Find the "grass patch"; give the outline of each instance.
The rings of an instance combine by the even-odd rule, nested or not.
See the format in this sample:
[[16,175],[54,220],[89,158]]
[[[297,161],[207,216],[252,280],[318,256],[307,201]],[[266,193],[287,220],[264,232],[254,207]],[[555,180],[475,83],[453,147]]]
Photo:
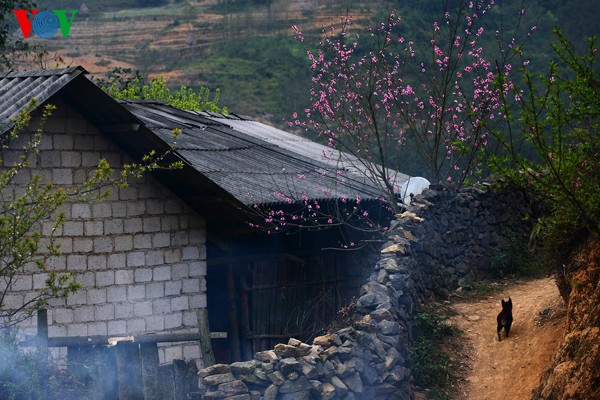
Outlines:
[[455,364],[445,349],[452,336],[456,333],[456,329],[448,325],[440,314],[440,310],[429,310],[415,315],[413,322],[414,343],[411,350],[413,375],[415,384],[419,387],[427,390],[427,397],[431,399],[442,400],[450,399],[448,392],[448,385],[453,378],[453,373],[456,369]]

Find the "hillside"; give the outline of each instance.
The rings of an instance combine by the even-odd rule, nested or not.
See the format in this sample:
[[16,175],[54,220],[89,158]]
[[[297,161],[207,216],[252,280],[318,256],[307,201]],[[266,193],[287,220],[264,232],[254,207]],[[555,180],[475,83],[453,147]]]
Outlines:
[[[98,77],[118,66],[139,70],[143,76],[164,75],[172,86],[208,87],[221,89],[221,103],[230,109],[281,125],[293,112],[304,108],[308,99],[310,75],[304,46],[292,38],[291,25],[297,25],[309,39],[308,46],[314,47],[323,29],[329,29],[339,22],[342,15],[352,16],[356,26],[372,24],[383,19],[388,11],[395,7],[406,23],[406,30],[412,37],[431,26],[431,21],[440,14],[438,0],[429,0],[416,3],[405,0],[389,1],[304,0],[300,1],[274,0],[246,0],[156,1],[113,0],[107,1],[87,0],[88,14],[79,11],[68,38],[39,41],[48,46],[49,56],[46,66],[81,64]],[[523,26],[537,25],[537,34],[528,42],[533,58],[546,62],[549,51],[550,27],[560,25],[569,36],[580,40],[598,31],[596,20],[600,18],[598,8],[592,1],[555,0],[551,1],[529,0]],[[492,29],[515,25],[516,3],[499,4],[496,14],[489,20],[495,24]],[[57,0],[43,4],[49,8],[79,8],[84,0]],[[162,6],[135,8],[140,4],[167,4]],[[32,68],[30,63],[20,68]]]

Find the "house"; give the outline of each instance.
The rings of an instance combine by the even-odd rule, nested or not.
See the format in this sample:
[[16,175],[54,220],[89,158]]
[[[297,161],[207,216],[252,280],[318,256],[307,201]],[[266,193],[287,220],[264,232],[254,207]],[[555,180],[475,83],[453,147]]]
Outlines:
[[[52,271],[73,272],[82,289],[68,299],[51,301],[48,311],[48,337],[64,345],[72,352],[110,337],[165,338],[166,343],[156,340],[162,364],[178,359],[197,360],[200,364],[212,362],[212,349],[218,361],[228,362],[243,359],[293,335],[305,339],[320,333],[358,286],[365,269],[373,265],[367,249],[349,252],[341,244],[366,238],[359,232],[339,227],[328,229],[297,229],[270,235],[251,225],[260,225],[269,211],[280,210],[286,215],[316,205],[330,213],[366,212],[383,226],[391,215],[379,198],[378,189],[360,174],[351,158],[341,159],[328,148],[235,114],[224,115],[185,111],[153,102],[117,102],[91,82],[82,66],[64,69],[0,74],[0,130],[4,135],[12,126],[11,121],[34,96],[40,105],[53,104],[58,106],[47,124],[33,170],[47,180],[65,186],[81,183],[104,157],[114,168],[139,159],[152,150],[167,151],[173,142],[172,130],[181,129],[171,160],[183,161],[183,169],[159,170],[130,183],[128,187],[112,189],[107,200],[92,204],[72,201],[65,206],[66,220],[60,236],[62,254],[51,258],[47,267]],[[44,287],[45,272],[23,271],[1,307],[18,307],[31,293]],[[36,320],[32,317],[22,328],[29,335],[37,334]],[[212,346],[197,335],[208,327],[213,334]],[[5,164],[10,162],[10,151],[1,156]],[[321,157],[324,152],[329,154],[329,161]],[[39,117],[40,106],[32,114]],[[44,223],[43,234],[51,222]]]

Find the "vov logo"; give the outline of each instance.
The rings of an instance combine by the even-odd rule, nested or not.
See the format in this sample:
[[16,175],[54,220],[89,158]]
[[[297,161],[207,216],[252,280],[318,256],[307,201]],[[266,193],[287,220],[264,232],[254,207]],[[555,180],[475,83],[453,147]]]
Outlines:
[[[36,10],[13,10],[21,29],[24,38],[29,38],[32,32],[40,38],[50,38],[54,37],[59,29],[64,37],[68,37],[75,15],[78,10],[46,10],[42,11]],[[70,19],[67,18],[67,11],[71,11]],[[31,21],[28,13],[31,13]]]

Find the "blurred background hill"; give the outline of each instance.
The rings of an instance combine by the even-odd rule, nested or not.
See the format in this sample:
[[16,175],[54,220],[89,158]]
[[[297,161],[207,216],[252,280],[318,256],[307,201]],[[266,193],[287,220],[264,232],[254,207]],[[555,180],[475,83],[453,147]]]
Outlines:
[[[116,67],[130,68],[148,79],[162,74],[170,86],[207,87],[221,90],[220,104],[235,112],[252,116],[281,127],[293,112],[304,109],[307,101],[310,76],[305,46],[315,48],[323,31],[339,24],[343,15],[352,16],[356,26],[372,25],[383,20],[392,8],[403,18],[407,37],[419,37],[419,33],[431,30],[431,21],[439,18],[442,0],[407,1],[327,0],[205,0],[201,1],[151,0],[58,0],[40,3],[40,9],[79,9],[68,38],[56,37],[50,40],[41,40],[49,52],[45,67],[81,64],[96,77],[101,78]],[[583,45],[584,38],[597,33],[600,16],[597,2],[590,0],[529,0],[522,7],[519,1],[499,1],[491,19],[494,30],[515,26],[520,7],[528,9],[521,27],[538,26],[535,35],[528,43],[529,54],[543,66],[551,53],[551,28],[558,25],[568,38]],[[292,24],[298,26],[308,39],[303,45],[293,38]],[[30,65],[21,68],[35,68]]]

